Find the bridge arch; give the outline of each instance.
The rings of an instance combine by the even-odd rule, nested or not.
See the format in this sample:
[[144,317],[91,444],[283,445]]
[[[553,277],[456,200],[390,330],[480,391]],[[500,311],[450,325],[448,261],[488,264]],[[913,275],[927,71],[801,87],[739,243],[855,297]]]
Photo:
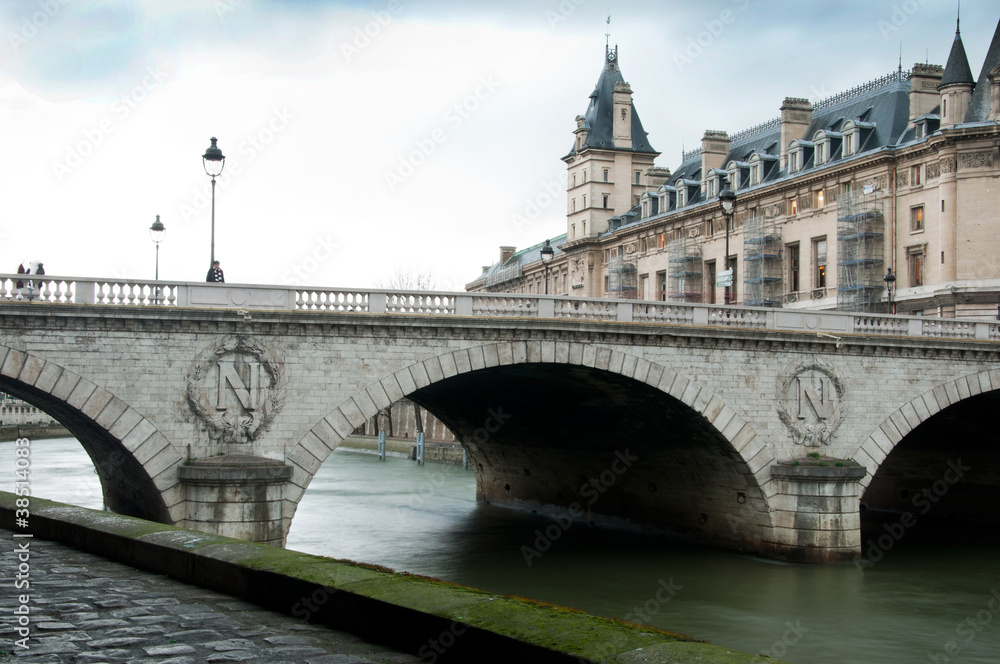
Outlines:
[[[310,429],[285,456],[293,467],[292,484],[286,494],[286,530],[312,476],[344,438],[383,408],[405,397],[422,404],[448,424],[470,450],[469,428],[456,421],[432,406],[435,386],[492,371],[492,375],[548,366],[550,373],[571,372],[571,379],[586,375],[598,375],[657,399],[656,404],[671,403],[710,434],[712,450],[699,459],[700,467],[741,476],[740,484],[732,489],[732,504],[723,504],[726,499],[713,495],[702,510],[693,514],[699,524],[687,524],[681,530],[739,548],[745,542],[770,541],[771,518],[768,507],[769,467],[775,461],[772,452],[751,426],[710,389],[690,377],[662,365],[603,344],[554,341],[513,341],[492,343],[448,352],[420,361],[384,377],[351,396]],[[657,469],[669,474],[645,483],[654,470],[642,474],[644,491],[669,493],[685,470],[675,468],[677,478],[670,478],[671,468]],[[476,467],[478,497],[488,500],[497,497],[483,485],[490,479],[483,462],[484,451],[480,445],[471,455]],[[498,457],[494,454],[490,461],[496,465]],[[626,440],[624,446],[637,445]]]
[[957,405],[973,397],[1000,389],[1000,368],[966,375],[938,385],[905,403],[884,419],[859,447],[853,458],[867,468],[866,476],[860,482],[863,488],[867,487],[888,455],[905,437],[919,426],[950,406]]
[[859,448],[855,460],[865,465],[869,471],[863,480],[862,509],[895,512],[903,511],[953,521],[1000,522],[1000,506],[995,499],[1000,473],[1000,448],[988,443],[995,438],[995,414],[1000,405],[1000,369],[975,372],[940,384],[905,403],[884,420]]
[[175,467],[183,459],[155,425],[118,395],[55,362],[0,344],[0,390],[29,402],[55,418],[76,437],[90,457],[100,478],[105,502],[115,512],[164,523],[179,523],[183,518],[183,491],[178,483]]

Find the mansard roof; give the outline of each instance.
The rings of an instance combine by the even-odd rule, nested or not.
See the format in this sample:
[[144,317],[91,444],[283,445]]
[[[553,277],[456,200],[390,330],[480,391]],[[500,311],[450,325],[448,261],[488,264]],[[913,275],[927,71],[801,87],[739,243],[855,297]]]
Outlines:
[[[840,137],[845,124],[850,121],[868,130],[857,152],[869,152],[878,148],[895,145],[906,130],[909,117],[909,80],[906,72],[894,72],[879,79],[816,103],[813,108],[812,122],[799,143],[809,146],[818,132],[822,131],[829,137]],[[754,153],[764,156],[780,154],[781,127],[779,118],[731,136],[730,150],[724,162],[747,162]],[[697,150],[685,154],[684,162],[674,171],[670,183],[682,179],[690,179],[701,167],[701,153]],[[764,182],[779,178],[784,172],[773,168]],[[841,154],[839,146],[826,162],[840,160]]]
[[[541,250],[544,245],[544,241],[531,247],[513,253],[506,262],[493,264],[471,283],[476,283],[483,281],[487,287],[493,286],[517,279],[522,276],[524,267],[541,260]],[[567,241],[567,233],[549,239],[555,255],[563,252],[558,247]]]
[[988,76],[991,71],[1000,64],[1000,23],[999,21],[996,30],[989,48],[979,77],[974,89],[969,107],[964,122],[984,122],[991,112],[991,88]]
[[939,87],[940,88],[950,85],[957,84],[975,85],[975,79],[973,78],[959,30],[957,29],[951,50]]
[[[613,116],[614,104],[613,92],[617,83],[626,83],[618,66],[617,46],[614,50],[606,49],[605,65],[595,89],[590,96],[590,103],[584,115],[586,126],[589,130],[587,137],[582,149],[590,148],[614,150],[614,120]],[[631,113],[632,152],[659,154],[650,144],[633,103]],[[577,153],[575,144],[569,154]]]
[[[778,118],[749,129],[730,135],[730,150],[723,162],[727,167],[749,168],[751,158],[756,154],[766,165],[760,182],[755,186],[763,186],[788,177],[796,177],[815,168],[825,168],[862,154],[912,141],[912,132],[908,133],[910,80],[908,72],[897,71],[814,104],[812,122],[797,145],[814,148],[813,138],[821,131],[828,138],[835,139],[823,164],[815,165],[811,154],[795,173],[789,173],[775,162],[781,151],[781,124]],[[667,188],[700,184],[702,167],[701,150],[694,150],[683,155],[683,161],[666,183]],[[861,141],[854,155],[843,156],[842,133],[849,121],[862,130]],[[693,197],[685,201],[685,208],[707,202],[705,192],[699,188]],[[657,216],[676,212],[671,209],[658,211]],[[740,184],[740,191],[750,186],[745,179]]]

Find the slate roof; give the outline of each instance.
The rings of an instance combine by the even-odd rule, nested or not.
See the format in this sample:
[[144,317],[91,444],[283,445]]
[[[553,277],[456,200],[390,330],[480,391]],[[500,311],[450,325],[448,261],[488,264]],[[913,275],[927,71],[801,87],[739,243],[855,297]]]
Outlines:
[[[897,145],[906,133],[909,116],[909,97],[910,83],[905,72],[900,71],[815,104],[811,123],[801,142],[811,146],[813,137],[820,129],[839,139],[846,121],[852,120],[862,128],[862,140],[856,154],[868,153],[881,148]],[[734,161],[741,167],[747,167],[749,159],[755,152],[761,155],[765,163],[764,178],[758,186],[766,185],[783,178],[797,176],[816,167],[811,156],[794,175],[782,169],[769,157],[780,155],[781,130],[779,121],[775,120],[764,124],[754,130],[734,134],[724,166]],[[683,181],[701,181],[701,153],[694,150],[672,174],[667,184],[675,187],[682,186]],[[841,141],[821,168],[844,160]],[[705,203],[704,192],[699,189],[696,195],[687,201],[687,207]],[[739,190],[749,188],[744,182]],[[663,214],[669,214],[675,210],[668,210]]]
[[[585,125],[589,131],[583,148],[591,148],[611,150],[615,149],[613,138],[613,108],[614,104],[613,93],[616,84],[625,81],[618,67],[617,47],[613,50],[607,49],[604,68],[595,89],[590,96],[590,102],[584,115]],[[649,143],[647,134],[644,130],[634,104],[631,113],[632,152],[659,154]],[[577,154],[575,142],[569,154]]]
[[[544,245],[544,241],[536,245],[516,252],[504,264],[496,263],[492,265],[471,283],[477,283],[481,281],[489,282],[493,281],[498,284],[510,280],[500,274],[504,269],[523,267],[533,263],[541,261],[541,250]],[[567,241],[567,233],[548,239],[554,251],[553,257],[563,252],[558,247]],[[516,274],[520,276],[521,272],[514,269],[508,270],[508,274]]]
[[980,74],[972,95],[971,101],[964,122],[980,122],[985,121],[991,111],[991,97],[990,84],[988,78],[989,72],[1000,64],[1000,23],[999,21],[996,30],[989,48]]
[[951,50],[939,87],[955,84],[966,84],[971,85],[975,84],[975,79],[973,78],[959,30],[957,29]]

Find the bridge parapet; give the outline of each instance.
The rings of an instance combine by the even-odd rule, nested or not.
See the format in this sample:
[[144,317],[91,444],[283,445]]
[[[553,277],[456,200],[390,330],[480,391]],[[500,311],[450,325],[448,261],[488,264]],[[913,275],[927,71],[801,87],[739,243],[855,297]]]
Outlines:
[[1000,323],[992,321],[770,308],[520,294],[448,292],[280,286],[268,285],[68,277],[0,274],[0,302],[18,300],[46,304],[84,304],[113,306],[308,311],[396,315],[400,314],[497,318],[520,318],[642,323],[783,332],[787,331],[812,333],[838,341],[841,334],[883,337],[1000,341]]

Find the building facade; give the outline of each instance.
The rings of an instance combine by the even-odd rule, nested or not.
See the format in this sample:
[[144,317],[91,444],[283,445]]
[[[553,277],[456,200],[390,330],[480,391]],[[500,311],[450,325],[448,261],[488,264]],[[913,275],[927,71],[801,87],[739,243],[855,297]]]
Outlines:
[[[562,158],[567,165],[567,234],[548,239],[557,252],[547,267],[541,262],[541,243],[526,250],[503,247],[500,260],[467,286],[470,291],[545,293],[560,295],[880,312],[951,317],[997,318],[1000,313],[1000,102],[1000,24],[977,79],[973,77],[958,30],[945,66],[916,64],[911,71],[899,70],[819,102],[790,97],[781,102],[777,119],[735,134],[706,130],[700,148],[686,153],[674,171],[654,165],[658,153],[650,146],[618,64],[617,49],[606,51],[605,64],[585,114],[577,117],[572,150]],[[718,195],[728,186],[736,194],[735,209],[727,224]],[[732,272],[731,285],[725,288],[727,263]]]

